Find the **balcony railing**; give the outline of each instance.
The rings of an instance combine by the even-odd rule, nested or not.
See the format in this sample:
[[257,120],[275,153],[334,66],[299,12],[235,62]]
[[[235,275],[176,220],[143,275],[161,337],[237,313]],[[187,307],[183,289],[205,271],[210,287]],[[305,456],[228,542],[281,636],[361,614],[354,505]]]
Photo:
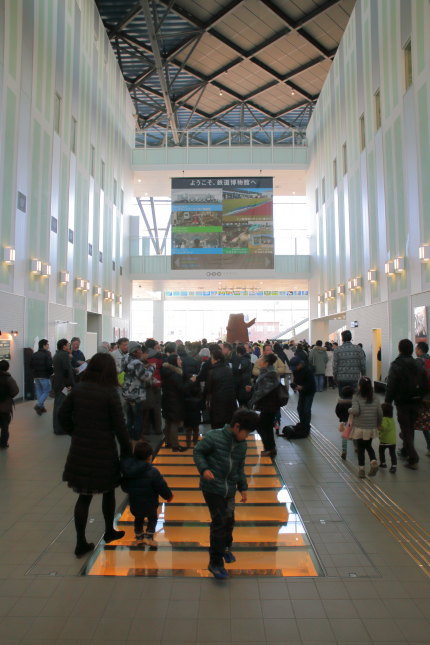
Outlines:
[[151,148],[174,147],[189,148],[218,146],[231,147],[276,147],[280,146],[289,147],[307,147],[306,131],[292,128],[277,128],[263,129],[258,127],[249,129],[225,129],[217,127],[212,127],[208,129],[178,130],[179,143],[175,142],[172,131],[164,129],[146,129],[136,133],[136,148]]

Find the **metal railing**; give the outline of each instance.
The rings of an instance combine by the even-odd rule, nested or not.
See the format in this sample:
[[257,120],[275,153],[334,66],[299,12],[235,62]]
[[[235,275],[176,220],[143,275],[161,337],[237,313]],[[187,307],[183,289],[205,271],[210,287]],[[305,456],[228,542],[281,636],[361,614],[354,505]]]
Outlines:
[[150,128],[136,132],[135,148],[151,148],[174,147],[190,148],[215,146],[234,147],[259,147],[264,146],[273,147],[277,146],[296,147],[307,147],[307,142],[305,130],[285,127],[263,129],[259,127],[244,129],[229,129],[213,126],[209,128],[178,131],[179,139],[179,145],[175,142],[172,132],[168,129]]

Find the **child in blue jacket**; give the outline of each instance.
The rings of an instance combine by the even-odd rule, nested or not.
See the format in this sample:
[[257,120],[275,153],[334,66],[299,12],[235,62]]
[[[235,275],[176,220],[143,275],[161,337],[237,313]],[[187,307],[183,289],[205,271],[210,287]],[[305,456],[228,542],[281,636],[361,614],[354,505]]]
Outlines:
[[[171,490],[157,468],[152,465],[153,450],[150,444],[138,440],[134,448],[133,456],[122,460],[121,464],[123,476],[122,489],[128,493],[131,513],[134,517],[134,525],[136,540],[141,541],[154,548],[158,544],[153,540],[158,517],[157,510],[159,503],[159,495],[169,502],[174,497]],[[146,532],[144,532],[144,522],[147,518]]]

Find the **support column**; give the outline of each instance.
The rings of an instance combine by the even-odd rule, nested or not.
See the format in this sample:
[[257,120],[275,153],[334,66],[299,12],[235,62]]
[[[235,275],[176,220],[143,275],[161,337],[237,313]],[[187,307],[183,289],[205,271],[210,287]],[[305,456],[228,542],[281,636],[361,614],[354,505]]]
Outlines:
[[153,337],[159,340],[164,340],[164,299],[162,295],[161,300],[153,300]]

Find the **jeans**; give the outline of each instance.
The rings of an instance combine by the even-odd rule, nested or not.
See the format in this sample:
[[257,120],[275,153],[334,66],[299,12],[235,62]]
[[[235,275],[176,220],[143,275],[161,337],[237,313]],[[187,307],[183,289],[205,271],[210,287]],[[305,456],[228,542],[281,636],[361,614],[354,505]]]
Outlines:
[[314,376],[316,387],[316,391],[321,393],[324,389],[325,381],[325,375],[323,374],[315,374]]
[[226,550],[230,548],[232,544],[233,537],[235,501],[234,497],[229,497],[225,498],[220,495],[203,491],[203,495],[209,509],[211,517],[210,534],[210,545],[209,549],[210,559],[210,566],[219,567],[224,565],[223,556]]
[[60,435],[67,434],[62,427],[58,419],[58,412],[62,404],[66,398],[66,395],[61,391],[55,395],[53,411],[53,429],[54,433]]
[[12,416],[10,412],[0,412],[0,446],[5,448],[8,444],[9,434],[9,427]]
[[404,405],[397,405],[397,416],[401,432],[401,436],[403,443],[403,447],[402,449],[410,464],[415,464],[419,462],[419,457],[414,445],[414,427],[418,412],[416,404],[406,404]]
[[273,427],[275,419],[276,413],[265,411],[261,411],[259,419],[259,433],[263,442],[264,449],[271,451],[276,450],[276,446],[274,436],[274,431]]
[[143,417],[144,412],[143,407],[143,401],[139,401],[133,402],[127,401],[127,428],[129,433],[130,439],[137,441],[141,438],[142,433]]
[[51,382],[49,378],[35,378],[34,380],[37,402],[37,406],[42,409],[46,400],[48,396],[51,389]]
[[310,429],[311,419],[311,410],[314,396],[314,392],[310,393],[303,393],[301,390],[299,393],[299,398],[297,406],[297,411],[300,421],[301,425],[306,429]]

